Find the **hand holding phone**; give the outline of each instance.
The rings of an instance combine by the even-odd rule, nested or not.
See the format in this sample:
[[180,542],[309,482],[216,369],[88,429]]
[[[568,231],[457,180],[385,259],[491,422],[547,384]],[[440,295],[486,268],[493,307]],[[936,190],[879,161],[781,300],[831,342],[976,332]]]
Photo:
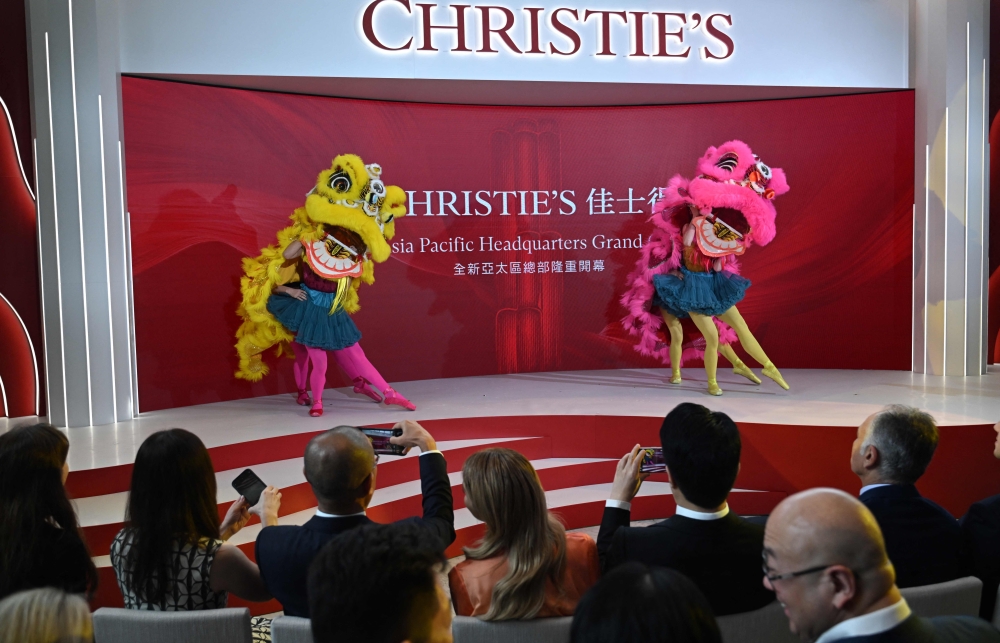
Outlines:
[[356,427],[360,430],[368,437],[372,444],[375,453],[381,455],[403,456],[408,448],[400,445],[390,443],[390,438],[403,435],[403,430],[399,428],[384,429],[367,427]]
[[248,468],[243,471],[232,483],[233,488],[244,497],[248,506],[252,507],[257,505],[260,499],[261,494],[267,486],[252,470]]

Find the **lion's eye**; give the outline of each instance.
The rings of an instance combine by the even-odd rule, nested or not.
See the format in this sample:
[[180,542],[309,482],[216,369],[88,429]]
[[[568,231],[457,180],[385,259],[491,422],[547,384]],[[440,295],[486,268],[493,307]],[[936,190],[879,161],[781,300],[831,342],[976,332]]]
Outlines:
[[733,152],[729,152],[725,154],[717,161],[716,166],[729,172],[732,172],[738,164],[739,159],[737,154]]
[[341,170],[331,175],[329,182],[329,186],[334,190],[338,192],[346,192],[350,190],[352,185],[350,177],[347,173]]
[[757,162],[756,166],[758,170],[765,180],[769,181],[772,177],[772,173],[770,167],[765,164],[761,162]]

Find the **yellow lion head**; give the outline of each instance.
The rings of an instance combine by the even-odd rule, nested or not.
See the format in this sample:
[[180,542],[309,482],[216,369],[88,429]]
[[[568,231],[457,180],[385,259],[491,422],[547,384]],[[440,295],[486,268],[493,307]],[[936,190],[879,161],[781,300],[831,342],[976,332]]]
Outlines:
[[310,240],[318,240],[321,232],[316,226],[345,228],[356,233],[367,247],[373,260],[378,263],[384,262],[391,255],[391,249],[387,241],[393,238],[395,230],[395,218],[406,215],[406,194],[400,187],[386,184],[381,180],[382,168],[377,164],[365,165],[361,158],[350,153],[335,157],[330,168],[319,173],[316,185],[307,197],[305,207],[296,211],[294,218],[300,223],[313,226],[315,232],[303,234]]

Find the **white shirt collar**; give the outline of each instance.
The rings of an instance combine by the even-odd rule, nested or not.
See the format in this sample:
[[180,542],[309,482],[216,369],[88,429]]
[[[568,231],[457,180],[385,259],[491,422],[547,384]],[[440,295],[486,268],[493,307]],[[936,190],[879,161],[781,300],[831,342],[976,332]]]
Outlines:
[[891,483],[879,483],[867,485],[862,487],[859,493],[859,496],[863,494],[872,489],[887,486],[891,486]]
[[317,508],[316,513],[316,517],[325,518],[344,518],[360,516],[365,516],[367,512],[363,511],[352,514],[343,515],[331,514],[323,512]]
[[826,631],[817,639],[816,643],[829,643],[843,639],[857,637],[870,636],[888,631],[896,627],[911,615],[911,611],[904,598],[889,607],[843,621]]
[[694,520],[709,521],[720,519],[728,515],[730,511],[727,503],[725,504],[721,510],[714,512],[704,512],[691,510],[678,505],[676,508],[676,515],[683,516]]

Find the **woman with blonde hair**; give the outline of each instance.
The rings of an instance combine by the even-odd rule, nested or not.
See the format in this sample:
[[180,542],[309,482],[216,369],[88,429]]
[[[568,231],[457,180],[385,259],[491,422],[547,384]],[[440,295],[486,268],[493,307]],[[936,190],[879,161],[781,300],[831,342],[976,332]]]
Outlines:
[[486,524],[485,534],[477,546],[463,549],[467,558],[450,571],[449,580],[456,615],[475,616],[492,621],[572,615],[582,595],[598,581],[599,561],[595,543],[590,536],[580,533],[567,534],[562,524],[548,512],[544,492],[536,472],[524,456],[507,448],[491,448],[476,453],[468,458],[463,468],[463,484],[466,506],[475,517]]
[[68,594],[58,589],[47,587],[12,594],[0,602],[0,643],[83,643],[92,641],[93,634],[91,617],[87,602],[78,595]]

